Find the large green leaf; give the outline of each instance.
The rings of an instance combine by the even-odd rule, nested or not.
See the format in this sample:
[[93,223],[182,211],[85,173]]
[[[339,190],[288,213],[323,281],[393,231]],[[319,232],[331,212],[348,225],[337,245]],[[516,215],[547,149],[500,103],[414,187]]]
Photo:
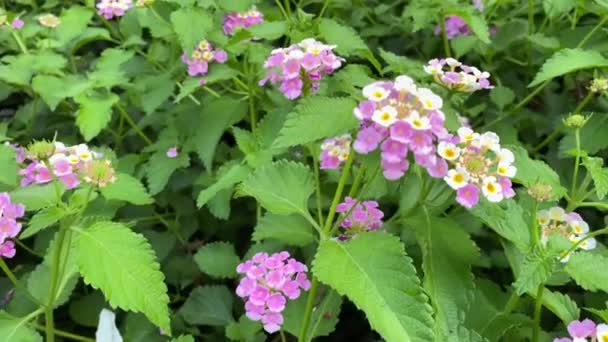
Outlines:
[[544,63],[541,69],[536,75],[533,81],[527,86],[532,87],[541,83],[559,76],[567,74],[571,72],[583,69],[607,67],[608,65],[608,60],[600,54],[600,52],[593,50],[584,50],[579,48],[573,49],[567,48],[558,51]]
[[515,164],[517,167],[517,172],[514,178],[516,182],[520,183],[528,188],[538,183],[549,184],[552,188],[552,199],[558,199],[562,197],[566,194],[567,190],[561,185],[559,175],[550,167],[545,162],[538,160],[534,160],[529,157],[527,151],[523,148],[519,146],[508,146],[515,156]]
[[307,205],[308,199],[314,190],[314,185],[313,176],[308,167],[302,164],[288,161],[280,161],[257,169],[253,174],[240,185],[239,189],[242,194],[254,197],[264,208],[273,213],[278,214],[286,214],[298,213],[305,216],[309,216]]
[[202,271],[214,277],[221,278],[232,278],[236,276],[236,266],[240,263],[240,259],[236,253],[233,244],[226,242],[215,242],[204,245],[200,248],[194,256],[194,260]]
[[213,19],[209,14],[209,13],[199,8],[183,8],[171,13],[171,22],[176,33],[183,50],[190,54],[195,49],[200,41],[206,37],[208,32],[213,28]]
[[118,96],[109,92],[108,94],[86,95],[81,95],[76,97],[75,100],[80,106],[76,114],[76,123],[86,141],[89,141],[100,133],[108,124],[111,118],[112,112],[112,106],[116,104],[119,100]]
[[289,113],[285,122],[284,126],[280,131],[279,136],[273,145],[276,147],[285,147],[309,143],[317,140],[342,134],[358,127],[358,122],[353,114],[353,110],[357,104],[352,99],[346,98],[332,98],[320,96],[315,96],[302,99],[293,112]]
[[42,341],[41,336],[34,330],[26,325],[28,317],[18,318],[11,316],[4,311],[0,311],[0,336],[2,336],[2,340],[6,342],[37,342]]
[[127,174],[119,173],[115,182],[100,189],[102,194],[106,199],[113,200],[122,200],[137,205],[143,205],[150,204],[154,202],[153,198],[149,195],[141,182],[137,179]]
[[143,236],[134,232],[128,227],[122,224],[110,222],[99,222],[86,229],[78,229],[76,248],[78,256],[77,260],[79,269],[86,283],[101,290],[112,306],[145,314],[149,320],[166,332],[170,332],[168,305],[169,300],[163,274],[150,245]]
[[601,290],[608,293],[608,274],[604,270],[608,269],[608,257],[606,257],[596,253],[586,252],[580,252],[572,254],[566,265],[565,269],[580,286],[586,290],[593,291]]
[[470,212],[481,220],[500,235],[515,244],[519,249],[523,251],[527,250],[530,243],[531,233],[527,223],[524,217],[524,211],[522,207],[513,200],[505,200],[503,206],[482,199],[479,204],[472,208]]
[[197,325],[224,326],[234,320],[232,314],[233,298],[233,293],[225,286],[200,286],[193,289],[185,303],[179,311],[187,323]]
[[[544,307],[546,307],[562,320],[562,322],[566,325],[572,321],[578,319],[580,315],[580,310],[578,307],[576,302],[567,295],[559,292],[553,292],[545,288],[542,299]],[[530,295],[535,296],[535,293]]]
[[266,239],[275,239],[290,245],[302,246],[306,246],[314,241],[314,233],[311,224],[305,219],[298,215],[279,215],[268,213],[263,217],[261,218],[256,226],[252,236],[252,240],[259,241]]
[[16,160],[16,151],[11,147],[0,143],[0,182],[7,185],[14,186],[17,184],[18,166]]
[[326,240],[321,243],[313,263],[313,273],[322,282],[330,286],[340,294],[345,295],[359,308],[364,311],[371,326],[388,342],[429,341],[433,340],[433,321],[431,315],[431,308],[422,289],[411,260],[406,254],[403,246],[399,239],[389,234],[378,232],[366,232],[347,242],[332,240]]
[[56,223],[65,216],[68,212],[62,207],[49,207],[41,210],[32,217],[29,222],[26,229],[20,234],[20,238],[23,239],[29,237],[50,226]]
[[603,159],[594,157],[585,157],[583,160],[583,165],[586,167],[592,178],[595,186],[595,191],[597,195],[600,200],[604,198],[608,192],[608,168],[603,168]]

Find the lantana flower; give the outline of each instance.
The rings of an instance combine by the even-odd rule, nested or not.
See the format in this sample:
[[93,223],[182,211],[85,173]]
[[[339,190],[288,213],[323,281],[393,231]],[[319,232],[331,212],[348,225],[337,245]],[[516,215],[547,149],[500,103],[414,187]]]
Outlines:
[[40,25],[41,25],[48,28],[54,28],[58,27],[61,23],[61,20],[56,16],[52,14],[48,13],[38,17],[38,21]]
[[132,0],[100,0],[96,5],[98,10],[98,14],[103,16],[104,18],[109,20],[115,17],[120,17],[124,15],[127,10],[133,7],[133,3]]
[[0,257],[11,258],[16,254],[15,243],[11,239],[16,237],[21,230],[22,226],[17,220],[25,215],[25,205],[12,203],[9,193],[3,192],[0,195]]
[[342,163],[346,161],[350,154],[351,137],[349,133],[341,136],[326,139],[321,145],[320,164],[320,169],[336,169],[340,167]]
[[589,319],[582,320],[584,321],[575,320],[569,323],[567,329],[570,337],[556,338],[552,342],[580,342],[589,341],[589,337],[593,342],[601,342],[608,341],[608,325],[603,323],[596,325],[596,323]]
[[[215,49],[211,43],[206,40],[202,40],[193,52],[189,58],[187,54],[182,55],[182,60],[188,67],[188,74],[191,76],[203,76],[208,73],[209,63],[217,62],[222,64],[226,62],[228,57],[226,52],[221,49]],[[199,84],[201,85],[205,83],[205,79],[200,79]]]
[[[551,234],[559,234],[574,243],[583,240],[577,248],[587,250],[595,249],[597,242],[593,237],[585,238],[589,231],[589,226],[578,213],[573,212],[567,213],[560,207],[555,206],[547,210],[542,210],[537,213],[537,218],[541,231],[541,243],[546,244]],[[560,259],[561,262],[567,262],[570,256],[569,254]]]
[[254,25],[264,22],[264,17],[262,13],[254,6],[249,10],[245,12],[231,12],[227,14],[224,18],[223,23],[223,32],[229,36],[233,35],[237,28],[248,28]]
[[433,76],[436,82],[452,90],[471,93],[481,89],[490,89],[494,88],[489,81],[490,74],[485,71],[480,71],[477,67],[465,65],[453,58],[447,58],[445,59],[431,59],[423,70],[428,74]]
[[458,136],[441,141],[438,145],[438,154],[450,164],[450,169],[444,179],[448,185],[457,191],[456,201],[469,209],[478,203],[480,193],[491,202],[499,202],[505,198],[510,198],[515,195],[510,178],[514,177],[517,171],[514,165],[514,156],[511,151],[500,146],[498,135],[492,132],[488,132],[481,134],[477,133],[466,127],[460,127],[458,131]]
[[288,299],[294,300],[300,296],[302,290],[308,290],[311,284],[307,276],[307,266],[290,257],[289,252],[284,251],[270,255],[262,252],[256,254],[250,259],[238,265],[236,270],[240,274],[246,275],[240,281],[235,293],[245,300],[246,317],[254,321],[261,321],[266,332],[273,333],[278,331],[283,323],[282,312],[285,308]]
[[437,178],[444,177],[447,172],[447,163],[436,155],[435,142],[449,134],[444,126],[445,117],[441,109],[443,102],[440,97],[427,88],[418,88],[412,79],[407,76],[399,76],[393,81],[378,81],[363,87],[363,94],[367,100],[362,101],[354,110],[354,114],[360,121],[361,125],[355,141],[353,147],[358,153],[367,154],[380,148],[381,152],[381,164],[385,178],[391,180],[400,179],[410,166],[407,157],[410,152],[414,155],[415,162],[425,168],[431,176]]
[[345,197],[345,201],[337,205],[336,212],[341,214],[342,219],[340,224],[346,234],[339,236],[339,240],[344,240],[350,237],[355,236],[360,233],[367,231],[376,230],[382,225],[382,218],[384,217],[384,213],[378,208],[379,206],[378,202],[374,201],[363,201],[358,204],[356,199],[349,197]]
[[179,155],[178,148],[174,146],[175,147],[170,147],[166,152],[166,156],[169,158],[175,158]]
[[313,93],[318,89],[320,81],[323,75],[332,73],[341,66],[344,59],[335,55],[333,51],[336,45],[328,45],[311,38],[302,40],[299,44],[294,44],[286,48],[281,48],[273,50],[270,56],[265,62],[264,67],[267,71],[266,75],[259,83],[260,87],[270,81],[271,84],[280,84],[280,91],[289,99],[295,99],[301,96],[306,85],[308,85]]

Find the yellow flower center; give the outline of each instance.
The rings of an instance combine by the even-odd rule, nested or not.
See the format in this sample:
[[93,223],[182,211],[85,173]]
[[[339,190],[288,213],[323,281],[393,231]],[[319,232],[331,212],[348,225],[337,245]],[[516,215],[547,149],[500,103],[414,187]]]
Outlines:
[[446,157],[450,158],[454,158],[456,156],[456,152],[452,149],[446,149],[445,152],[444,151]]
[[496,192],[496,188],[494,184],[492,183],[488,183],[486,186],[487,191],[490,193],[494,193]]
[[454,175],[453,178],[452,178],[455,183],[463,183],[464,181],[464,176],[462,174],[458,173]]
[[382,91],[378,90],[377,90],[373,92],[372,96],[376,98],[382,98],[384,94]]

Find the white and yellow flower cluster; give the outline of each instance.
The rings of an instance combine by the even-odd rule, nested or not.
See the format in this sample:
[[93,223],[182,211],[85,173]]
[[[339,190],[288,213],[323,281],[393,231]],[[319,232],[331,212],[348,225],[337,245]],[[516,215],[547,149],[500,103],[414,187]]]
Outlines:
[[[552,234],[557,234],[565,237],[575,244],[582,240],[578,246],[579,249],[588,250],[594,249],[597,244],[596,240],[592,237],[588,238],[586,236],[589,232],[589,225],[584,221],[580,215],[574,212],[566,213],[564,209],[556,206],[546,210],[542,210],[537,213],[537,219],[541,232],[541,243],[546,244]],[[566,255],[559,260],[566,263],[570,255]]]

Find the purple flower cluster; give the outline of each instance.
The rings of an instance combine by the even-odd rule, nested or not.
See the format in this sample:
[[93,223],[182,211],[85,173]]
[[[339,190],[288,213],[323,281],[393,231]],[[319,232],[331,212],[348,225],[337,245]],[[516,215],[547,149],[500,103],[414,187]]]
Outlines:
[[436,82],[449,89],[457,91],[471,93],[483,89],[490,89],[494,88],[489,81],[490,74],[485,71],[480,71],[477,67],[465,65],[453,58],[448,58],[444,59],[431,59],[423,70],[428,74],[433,76]]
[[24,216],[26,208],[21,204],[16,204],[12,203],[9,194],[3,191],[0,195],[0,257],[11,258],[16,254],[15,245],[13,241],[7,239],[16,237],[23,226],[16,220]]
[[263,14],[257,10],[254,5],[249,11],[245,12],[233,12],[229,13],[224,17],[223,24],[223,32],[229,36],[233,35],[237,28],[248,28],[252,26],[263,22],[264,20]]
[[280,91],[289,99],[296,99],[302,95],[304,87],[308,85],[313,92],[317,90],[323,74],[330,74],[341,66],[344,59],[335,55],[332,50],[337,46],[324,44],[311,38],[308,38],[287,48],[274,49],[264,65],[267,72],[266,76],[259,83],[261,87],[269,81],[273,84],[280,84]]
[[98,14],[109,20],[115,17],[120,17],[124,15],[127,10],[133,7],[133,3],[132,0],[100,0],[96,5],[98,10]]
[[[464,20],[464,19],[459,16],[455,15],[450,15],[445,18],[445,27],[447,38],[451,40],[456,37],[461,36],[469,35],[473,32],[471,30]],[[442,29],[440,25],[436,25],[434,33],[437,35],[441,34]]]
[[[206,40],[202,40],[189,58],[186,54],[182,54],[182,60],[188,67],[188,74],[193,77],[198,75],[203,76],[207,74],[210,63],[215,62],[222,63],[222,64],[226,62],[228,57],[226,52],[220,49],[216,49]],[[205,79],[200,79],[199,84],[201,85],[205,83]]]
[[383,81],[375,82],[363,88],[363,95],[367,98],[354,109],[354,115],[360,120],[361,126],[353,146],[358,153],[367,154],[381,147],[381,164],[385,178],[391,180],[400,179],[409,167],[408,152],[413,152],[415,162],[425,168],[431,176],[437,178],[444,177],[447,172],[447,163],[436,155],[435,141],[449,135],[444,125],[445,117],[441,109],[443,102],[440,97],[427,88],[418,88],[412,79],[407,76],[399,76],[393,81]]
[[491,202],[499,202],[505,198],[510,198],[515,195],[510,178],[514,177],[517,170],[514,164],[514,156],[511,151],[500,146],[498,135],[492,132],[488,132],[481,134],[477,133],[466,127],[460,127],[458,131],[458,135],[441,141],[438,145],[438,154],[449,163],[451,167],[444,179],[448,185],[457,191],[456,201],[465,207],[470,208],[478,204],[480,192]]
[[350,154],[351,137],[349,133],[341,136],[326,139],[321,145],[320,164],[320,169],[336,169],[340,167],[343,162],[347,160]]
[[[574,212],[567,213],[560,207],[553,207],[546,210],[542,210],[537,213],[537,218],[541,231],[541,243],[546,244],[551,234],[558,234],[566,238],[575,244],[583,239],[578,248],[585,250],[590,250],[596,248],[597,242],[593,237],[588,238],[586,237],[589,232],[589,226],[579,214]],[[560,261],[566,263],[569,259],[570,255],[566,255],[560,258]]]
[[283,323],[283,317],[281,313],[284,309],[287,301],[286,297],[293,300],[298,298],[303,290],[308,290],[311,284],[307,277],[307,266],[290,257],[288,252],[284,251],[270,255],[266,253],[257,253],[253,257],[237,266],[237,272],[246,276],[241,280],[236,290],[238,296],[246,300],[245,307],[247,317],[254,321],[261,321],[266,331],[272,333],[278,331]]
[[382,218],[384,217],[384,213],[378,208],[378,202],[374,201],[365,201],[358,203],[356,199],[349,197],[345,197],[345,201],[337,205],[336,212],[342,214],[341,226],[345,229],[346,235],[341,237],[341,239],[345,239],[349,236],[353,236],[364,231],[377,230],[382,224]]
[[591,338],[591,341],[596,341],[601,342],[608,341],[608,324],[597,324],[589,319],[584,319],[586,320],[580,321],[576,320],[569,323],[567,329],[570,337],[559,338],[555,338],[552,342],[579,342],[588,341],[588,338]]

